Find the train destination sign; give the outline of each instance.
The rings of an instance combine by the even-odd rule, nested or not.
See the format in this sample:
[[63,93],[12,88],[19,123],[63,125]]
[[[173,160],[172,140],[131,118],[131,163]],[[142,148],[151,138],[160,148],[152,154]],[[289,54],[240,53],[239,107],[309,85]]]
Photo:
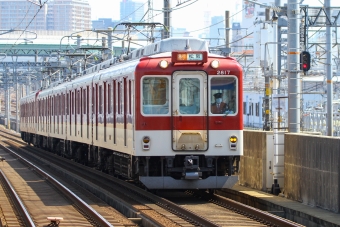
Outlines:
[[207,62],[207,53],[206,51],[202,51],[198,52],[197,51],[193,52],[185,51],[178,52],[174,51],[176,52],[172,52],[172,62],[176,63],[177,62],[198,62],[203,63]]

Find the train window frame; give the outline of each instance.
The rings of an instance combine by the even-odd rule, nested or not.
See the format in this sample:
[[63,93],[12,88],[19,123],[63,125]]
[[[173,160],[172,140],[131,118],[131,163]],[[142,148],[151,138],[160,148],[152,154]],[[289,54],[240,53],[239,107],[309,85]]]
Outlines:
[[[141,78],[140,89],[140,94],[141,114],[144,116],[169,116],[170,114],[170,101],[171,103],[170,96],[170,81],[171,81],[169,76],[146,75]],[[161,98],[165,101],[161,102],[164,104],[145,104],[145,102],[157,102],[157,100],[151,99],[148,101],[145,100],[145,96],[148,95],[152,95],[152,93],[149,88],[147,91],[144,87],[145,83],[143,83],[147,80],[151,80],[149,79],[161,79],[165,80],[165,89],[164,93],[165,97]],[[159,93],[161,89],[153,87],[151,87]],[[163,86],[160,82],[157,86]]]
[[[239,93],[239,80],[237,76],[233,75],[221,76],[222,75],[218,75],[214,76],[210,76],[209,79],[209,114],[213,116],[225,115],[226,116],[234,116],[238,114],[239,109],[240,109],[238,105]],[[224,110],[220,113],[213,113],[212,109],[215,104],[215,99],[214,95],[217,93],[221,93],[222,103],[223,101],[226,105],[226,109]],[[232,87],[228,88],[219,88],[215,85],[214,89],[211,88],[214,86],[213,80],[218,79],[230,79],[230,78],[234,79],[234,81],[232,85]],[[228,109],[233,103],[234,107],[233,110]],[[227,84],[226,87],[230,86],[231,85]]]

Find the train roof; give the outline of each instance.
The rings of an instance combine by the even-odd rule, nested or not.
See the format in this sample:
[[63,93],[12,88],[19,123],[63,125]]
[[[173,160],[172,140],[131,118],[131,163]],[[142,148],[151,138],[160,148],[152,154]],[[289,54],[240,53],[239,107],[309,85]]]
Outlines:
[[178,38],[172,38],[166,39],[153,43],[141,48],[135,50],[131,52],[131,57],[132,59],[139,58],[143,56],[148,56],[157,54],[162,53],[176,51],[181,51],[185,50],[190,51],[205,51],[209,52],[209,49],[208,44],[205,40],[191,37],[182,37]]
[[209,49],[208,42],[202,39],[191,37],[174,37],[166,39],[153,43],[149,44],[143,47],[137,49],[128,54],[122,55],[118,58],[118,57],[105,61],[88,69],[83,72],[83,75],[92,73],[104,69],[108,68],[112,65],[116,65],[126,61],[131,60],[138,59],[144,56],[150,56],[168,52],[186,50],[191,51],[189,50],[196,51],[207,51],[209,54]]

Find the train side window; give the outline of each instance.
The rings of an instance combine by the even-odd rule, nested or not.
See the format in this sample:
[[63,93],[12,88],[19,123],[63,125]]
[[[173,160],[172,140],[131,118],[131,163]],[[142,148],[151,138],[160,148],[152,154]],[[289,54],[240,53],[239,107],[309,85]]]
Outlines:
[[143,114],[153,114],[151,115],[168,114],[169,112],[169,82],[167,78],[161,77],[145,77],[142,81],[142,107]]
[[95,94],[96,90],[97,85],[96,85],[92,87],[92,114],[96,113],[95,112],[96,100],[96,92]]
[[52,96],[51,101],[52,104],[51,107],[52,108],[51,113],[52,116],[55,116],[55,96]]
[[121,85],[122,87],[121,82],[118,82],[117,85],[117,113],[120,114],[121,114]]
[[237,111],[237,104],[236,100],[237,100],[236,94],[237,84],[237,78],[235,77],[213,77],[212,79],[211,77],[210,88],[210,100],[211,106],[210,110],[212,114],[235,114]]
[[111,84],[108,84],[107,92],[108,108],[108,114],[111,114],[112,112],[112,96],[111,98],[112,92],[112,88]]
[[76,98],[77,102],[76,105],[77,103],[76,108],[76,114],[80,114],[80,107],[81,101],[80,96],[80,92],[78,89],[76,92]]
[[131,83],[132,83],[130,79],[129,81],[129,95],[130,93],[129,98],[129,102],[128,100],[129,104],[129,108],[128,113],[131,114],[132,112],[132,95],[133,95],[132,91],[132,87]]
[[60,96],[61,95],[57,94],[55,103],[56,109],[56,116],[59,116],[60,114],[60,105],[59,104]]
[[81,98],[80,113],[81,114],[85,114],[86,112],[86,90],[85,88],[81,88],[80,98]]
[[99,104],[98,102],[99,106],[99,114],[103,114],[103,96],[102,98],[103,94],[103,91],[102,86],[99,86]]
[[66,107],[66,114],[69,115],[70,115],[69,110],[70,112],[70,96],[69,92],[67,92]]
[[77,101],[76,98],[76,91],[75,89],[73,93],[72,91],[72,105],[73,103],[72,108],[72,113],[73,115],[76,114]]

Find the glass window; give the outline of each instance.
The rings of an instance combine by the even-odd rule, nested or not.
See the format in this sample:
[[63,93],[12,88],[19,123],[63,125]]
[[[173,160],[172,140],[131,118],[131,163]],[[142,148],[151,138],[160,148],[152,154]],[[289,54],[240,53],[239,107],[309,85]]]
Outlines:
[[103,91],[102,86],[99,86],[99,114],[103,114],[103,100],[102,95],[103,97]]
[[142,106],[142,110],[144,114],[168,114],[169,112],[169,100],[168,96],[169,92],[169,83],[167,78],[157,77],[148,77],[143,79],[142,84]]
[[179,110],[180,114],[198,114],[200,111],[200,82],[198,78],[181,78],[179,82]]
[[111,95],[112,93],[111,88],[111,84],[108,84],[107,92],[108,102],[108,114],[111,114],[112,112],[112,99]]
[[236,92],[236,88],[237,86],[235,77],[213,77],[211,80],[210,95],[211,105],[211,109],[210,109],[212,114],[233,114],[237,111]]

